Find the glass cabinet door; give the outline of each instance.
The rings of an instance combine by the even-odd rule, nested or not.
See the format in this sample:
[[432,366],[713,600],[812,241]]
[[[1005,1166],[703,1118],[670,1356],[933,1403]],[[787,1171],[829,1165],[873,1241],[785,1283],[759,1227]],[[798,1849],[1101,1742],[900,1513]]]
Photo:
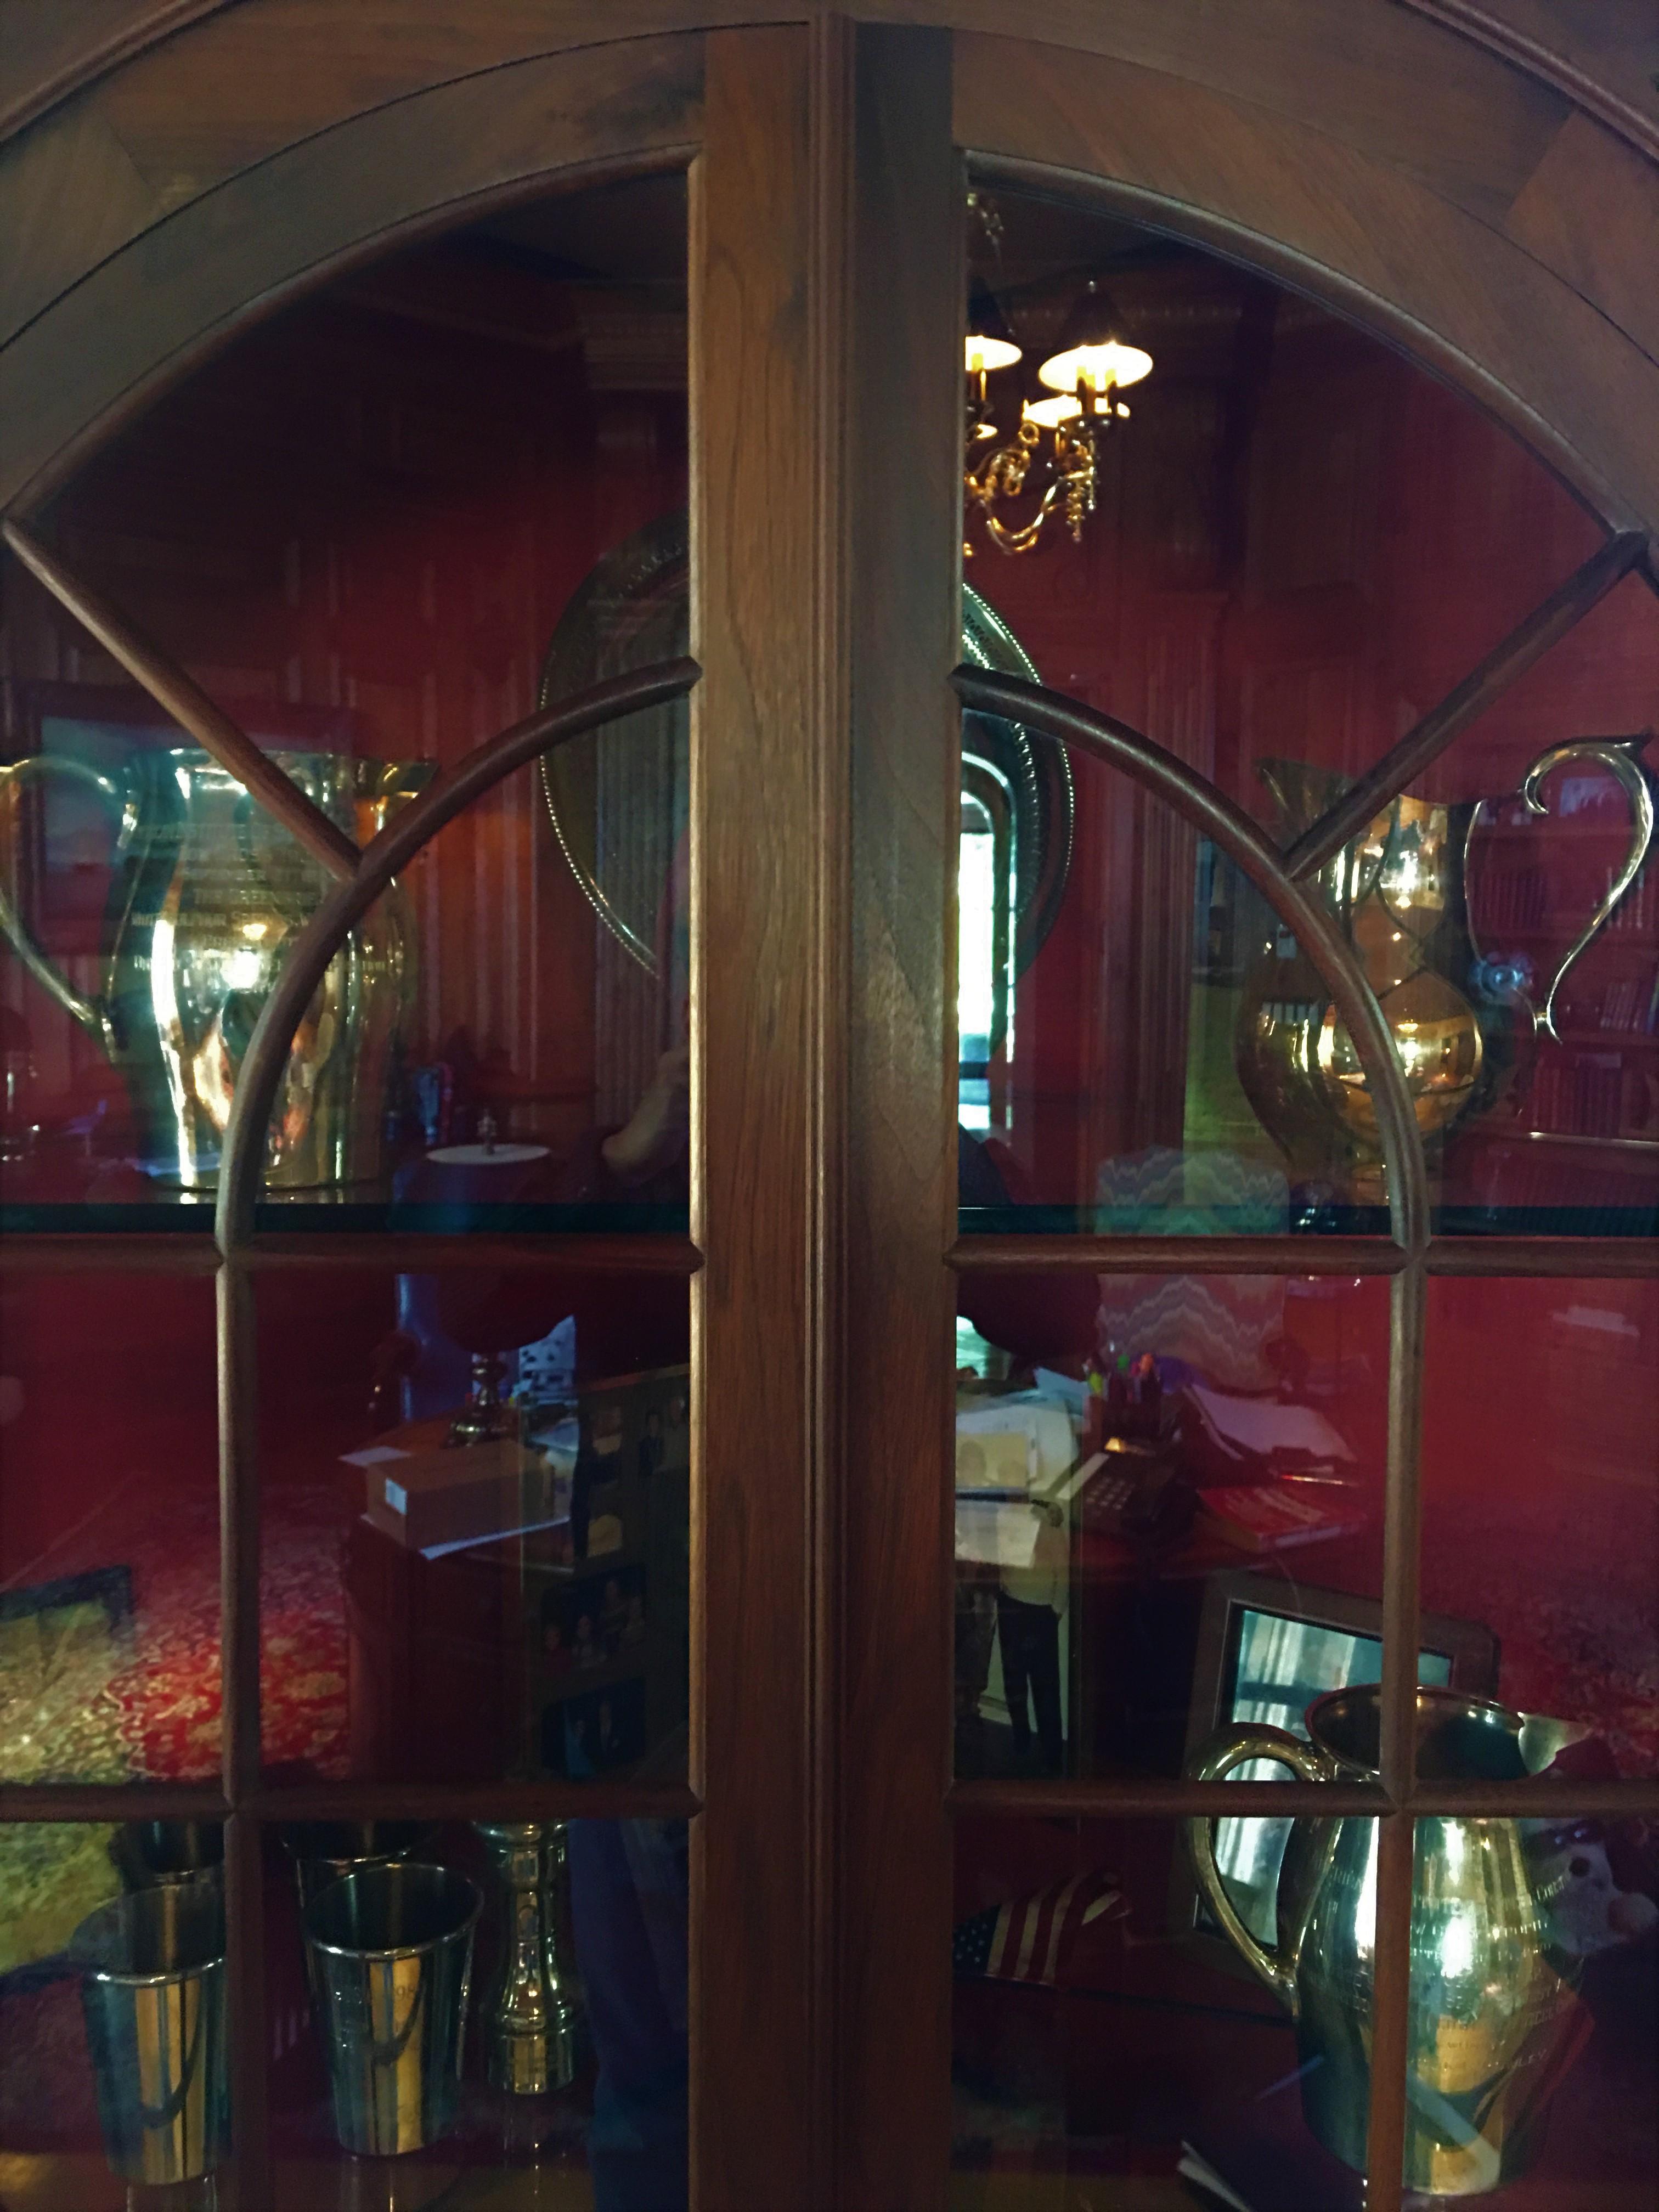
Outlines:
[[0,2200],[11,2206],[758,2212],[1378,2208],[1487,2194],[1497,2212],[1636,2212],[1652,2192],[1659,1892],[1659,884],[1651,720],[1659,633],[1650,548],[1605,490],[1630,441],[1572,317],[1550,353],[1499,277],[1484,140],[1444,158],[1470,291],[1442,331],[1376,236],[1485,93],[1439,84],[1378,198],[1370,138],[1411,78],[1340,58],[1329,139],[1279,112],[1233,26],[1191,80],[1115,52],[842,15],[592,41],[492,9],[445,31],[391,0],[361,52],[271,51],[275,0],[243,0],[88,89],[85,143],[164,127],[153,218],[112,203],[87,266],[0,339],[0,398],[20,392],[0,612]]
[[[1659,660],[1659,607],[1650,582],[1522,445],[1376,338],[1252,270],[1047,188],[969,172],[963,574],[1000,643],[957,673],[963,789],[955,946],[959,1076],[955,1385],[951,2203],[991,2207],[1018,2173],[1033,2204],[1188,2200],[1325,2209],[1407,2191],[1637,2206],[1655,2171],[1651,1971],[1659,1867],[1642,1820],[1656,1774],[1659,1427],[1651,1269],[1659,1156],[1650,1118],[1659,946],[1644,903],[1659,877],[1645,714]],[[975,794],[998,767],[1006,828]]]
[[[122,2203],[125,2184],[209,2203],[222,2184],[289,2208],[365,2202],[672,2203],[686,2199],[691,1433],[691,975],[700,957],[690,901],[687,189],[678,169],[520,204],[313,291],[175,387],[32,517],[6,610],[16,756],[6,768],[6,1247],[5,1783],[69,1799],[9,1826],[3,2045],[19,2202]],[[211,750],[225,718],[278,777],[286,817]],[[495,773],[453,790],[506,730]]]

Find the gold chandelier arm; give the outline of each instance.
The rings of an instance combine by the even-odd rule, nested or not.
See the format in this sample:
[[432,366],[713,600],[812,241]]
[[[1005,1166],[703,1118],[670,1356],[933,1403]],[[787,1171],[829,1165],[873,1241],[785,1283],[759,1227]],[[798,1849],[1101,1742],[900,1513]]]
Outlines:
[[191,735],[338,881],[351,878],[360,855],[353,842],[214,703],[186,672],[141,635],[113,605],[81,581],[56,555],[14,521],[0,524],[5,542],[29,571],[133,677],[182,728]]
[[985,502],[985,526],[993,544],[1003,553],[1018,554],[1033,549],[1055,507],[1062,489],[1059,479],[1048,485],[1036,514],[1025,524],[1013,529],[1003,524],[992,510],[989,501]]
[[1648,540],[1642,532],[1615,534],[1547,598],[1449,694],[1285,850],[1285,865],[1291,878],[1299,882],[1315,875],[1393,800],[1517,678],[1566,634],[1648,555]]

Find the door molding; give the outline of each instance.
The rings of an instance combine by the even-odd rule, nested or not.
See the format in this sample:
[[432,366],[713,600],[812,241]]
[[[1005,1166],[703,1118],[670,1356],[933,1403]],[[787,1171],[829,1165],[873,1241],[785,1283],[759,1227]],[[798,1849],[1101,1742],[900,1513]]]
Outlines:
[[[1659,315],[1649,351],[1598,305],[1508,235],[1393,166],[1258,104],[1115,58],[964,33],[956,40],[957,136],[992,173],[1075,193],[1250,264],[1346,313],[1457,384],[1525,440],[1611,527],[1659,531]],[[1620,277],[1639,271],[1634,255]]]
[[[688,163],[702,142],[702,39],[693,33],[560,52],[459,78],[355,117],[349,123],[301,140],[160,221],[72,287],[0,350],[0,417],[9,427],[0,467],[0,508],[32,510],[94,449],[171,381],[304,288],[461,220],[548,189]],[[4,179],[0,177],[0,224],[5,221]]]
[[[995,160],[1030,164],[1310,290],[1419,356],[1513,426],[1613,527],[1659,528],[1659,331],[1648,243],[1659,222],[1659,163],[1574,100],[1586,76],[1624,86],[1629,53],[1553,55],[1534,23],[1546,0],[1526,0],[1527,39],[1505,28],[1520,0],[1477,10],[1358,0],[1265,0],[1238,15],[1181,0],[863,0],[859,17],[955,29],[958,140]],[[0,407],[9,429],[0,471],[0,507],[25,514],[163,381],[302,285],[483,204],[613,164],[684,160],[700,138],[700,31],[757,19],[762,10],[719,0],[612,0],[600,46],[582,0],[476,0],[461,21],[431,0],[361,0],[319,37],[316,0],[249,0],[185,21],[183,8],[88,3],[82,18],[96,75],[0,147],[0,232],[15,245],[0,288]],[[831,10],[797,0],[785,15],[833,22]],[[50,82],[61,89],[74,72],[57,46]]]

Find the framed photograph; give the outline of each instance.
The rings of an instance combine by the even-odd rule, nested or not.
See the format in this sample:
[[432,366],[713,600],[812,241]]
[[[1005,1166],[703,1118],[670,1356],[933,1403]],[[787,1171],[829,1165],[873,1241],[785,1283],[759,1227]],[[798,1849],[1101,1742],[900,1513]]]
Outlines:
[[557,1680],[599,1671],[629,1650],[644,1647],[648,1632],[646,1608],[646,1571],[643,1564],[619,1565],[609,1572],[592,1575],[568,1586],[547,1589],[542,1599],[542,1655],[547,1671]]
[[572,1779],[586,1779],[629,1765],[643,1755],[646,1747],[646,1686],[642,1677],[601,1686],[548,1706],[544,1710],[542,1727],[542,1763],[548,1772]]
[[[1212,1576],[1206,1587],[1200,1618],[1183,1765],[1217,1729],[1231,1723],[1264,1723],[1304,1739],[1304,1714],[1314,1699],[1331,1690],[1380,1680],[1381,1605],[1376,1601],[1305,1587],[1257,1569]],[[1264,1942],[1274,1940],[1278,1875],[1291,1823],[1287,1818],[1221,1819],[1217,1824],[1217,1860],[1247,1926]],[[1498,1647],[1493,1633],[1478,1623],[1425,1612],[1420,1620],[1419,1681],[1487,1697],[1497,1687]],[[1183,1848],[1178,1846],[1171,1879],[1171,1933],[1203,1947],[1212,1963],[1249,1972],[1202,1904]],[[1285,1769],[1254,1760],[1235,1770],[1239,1780],[1285,1778]]]

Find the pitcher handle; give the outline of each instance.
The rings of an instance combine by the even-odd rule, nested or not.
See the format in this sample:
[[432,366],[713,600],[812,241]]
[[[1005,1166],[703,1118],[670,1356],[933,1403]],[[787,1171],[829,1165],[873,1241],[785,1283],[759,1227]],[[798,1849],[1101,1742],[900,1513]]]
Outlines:
[[1656,816],[1652,792],[1635,755],[1645,738],[1626,740],[1592,738],[1569,742],[1548,749],[1530,765],[1520,793],[1531,815],[1543,817],[1548,811],[1540,794],[1544,780],[1557,765],[1573,758],[1591,758],[1607,769],[1625,792],[1632,805],[1632,842],[1623,866],[1588,924],[1565,956],[1552,977],[1535,1025],[1557,1042],[1560,1041],[1553,1019],[1554,1001],[1568,973],[1610,919],[1641,871],[1653,842]]
[[[1185,1824],[1188,1849],[1200,1890],[1229,1939],[1257,1975],[1296,2018],[1298,2009],[1293,1946],[1263,1944],[1245,1925],[1225,1888],[1215,1856],[1216,1816],[1188,1819]],[[1334,1766],[1316,1747],[1267,1723],[1243,1723],[1222,1729],[1202,1746],[1188,1769],[1188,1779],[1220,1780],[1239,1765],[1258,1758],[1283,1765],[1304,1781],[1329,1782],[1337,1779]]]
[[15,844],[17,810],[15,795],[27,783],[56,774],[82,783],[98,793],[117,811],[119,822],[115,849],[118,856],[127,848],[138,823],[136,801],[114,779],[70,757],[37,753],[0,766],[0,792],[12,799],[5,816],[11,842],[5,866],[0,867],[0,929],[26,967],[51,997],[81,1025],[110,1045],[112,1026],[106,1000],[89,1000],[78,994],[35,942],[11,901],[6,887],[14,872],[9,862]]

